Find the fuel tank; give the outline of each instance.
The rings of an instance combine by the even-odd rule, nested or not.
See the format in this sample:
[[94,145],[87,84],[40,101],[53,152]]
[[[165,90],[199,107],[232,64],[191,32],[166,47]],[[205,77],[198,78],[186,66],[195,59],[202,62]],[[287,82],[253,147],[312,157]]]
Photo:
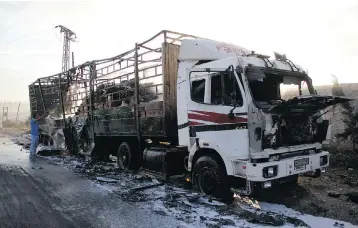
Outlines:
[[165,179],[167,179],[171,176],[184,174],[185,170],[184,165],[184,161],[185,157],[189,154],[186,147],[152,147],[144,150],[143,154],[143,158],[142,169],[143,169],[161,176]]

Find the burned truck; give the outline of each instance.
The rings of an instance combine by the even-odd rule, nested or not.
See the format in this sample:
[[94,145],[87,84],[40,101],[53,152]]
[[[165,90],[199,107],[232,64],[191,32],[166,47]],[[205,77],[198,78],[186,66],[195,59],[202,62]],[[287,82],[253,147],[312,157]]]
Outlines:
[[[112,58],[91,61],[50,77],[41,78],[29,86],[31,105],[31,111],[39,113],[48,110],[51,116],[40,126],[51,137],[64,131],[66,146],[92,155],[93,159],[108,160],[110,155],[115,156],[119,165],[131,169],[142,169],[167,179],[175,175],[182,175],[197,191],[224,198],[230,195],[233,191],[243,194],[250,194],[257,188],[268,188],[275,184],[287,181],[295,183],[299,174],[325,171],[329,164],[329,154],[322,145],[330,140],[330,124],[324,115],[328,107],[350,100],[342,97],[323,96],[317,95],[312,85],[312,80],[299,66],[282,56],[276,55],[275,60],[239,46],[169,31],[163,31],[144,42],[135,44],[133,49]],[[291,98],[284,97],[288,89],[295,94]]]

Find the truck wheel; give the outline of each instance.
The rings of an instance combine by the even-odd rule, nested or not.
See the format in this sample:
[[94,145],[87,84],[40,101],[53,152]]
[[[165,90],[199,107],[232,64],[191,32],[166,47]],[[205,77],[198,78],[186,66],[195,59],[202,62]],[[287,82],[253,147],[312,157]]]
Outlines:
[[132,168],[131,162],[132,158],[131,150],[129,144],[125,142],[122,142],[119,147],[118,149],[117,156],[117,163],[120,168]]
[[223,199],[225,201],[232,201],[232,194],[229,189],[228,178],[224,167],[217,162],[214,158],[207,156],[203,156],[198,159],[195,164],[193,170],[192,177],[192,181],[194,190],[216,197]]
[[93,162],[97,162],[99,161],[104,162],[108,162],[109,160],[109,151],[108,147],[105,146],[108,144],[105,144],[102,142],[98,140],[94,142],[94,148],[92,148],[90,152],[91,152],[91,159]]

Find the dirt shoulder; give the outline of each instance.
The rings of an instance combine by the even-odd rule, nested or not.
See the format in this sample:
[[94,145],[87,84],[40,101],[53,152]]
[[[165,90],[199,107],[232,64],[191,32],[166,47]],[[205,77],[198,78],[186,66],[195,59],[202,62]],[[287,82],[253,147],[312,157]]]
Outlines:
[[299,182],[297,186],[289,188],[290,189],[281,187],[279,188],[273,189],[263,196],[261,196],[259,200],[267,202],[281,204],[301,212],[314,215],[345,221],[358,225],[358,204],[353,202],[350,198],[352,192],[358,192],[358,172],[357,170],[342,168],[332,168],[326,173],[322,174],[322,176],[318,178],[304,177],[299,177]]
[[29,130],[30,129],[24,128],[0,128],[0,133],[11,136],[18,134],[23,133]]

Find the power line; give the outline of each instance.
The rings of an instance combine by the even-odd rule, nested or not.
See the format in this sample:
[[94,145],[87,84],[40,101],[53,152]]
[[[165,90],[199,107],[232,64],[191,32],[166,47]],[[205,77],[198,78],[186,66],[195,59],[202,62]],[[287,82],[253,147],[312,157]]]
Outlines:
[[[46,31],[54,29],[55,28],[45,28],[47,29],[42,29],[44,30],[29,32],[32,34],[29,34],[22,36],[17,37],[13,39],[9,40],[5,42],[4,43],[4,44],[9,45],[14,43],[15,42],[28,39],[29,38],[34,38],[40,35],[40,33],[46,32]],[[36,34],[36,35],[33,34],[37,33]]]
[[[43,52],[36,50],[32,50],[29,52],[26,52],[22,51],[16,52],[7,50],[5,51],[0,51],[0,55],[17,56],[19,55],[24,56],[57,56],[57,54],[49,52],[45,53],[47,52]],[[37,51],[39,52],[36,53],[36,51]],[[30,52],[32,51],[34,51],[34,52]]]
[[54,30],[54,34],[57,40],[62,43],[62,39],[60,38],[58,33],[55,31]]

